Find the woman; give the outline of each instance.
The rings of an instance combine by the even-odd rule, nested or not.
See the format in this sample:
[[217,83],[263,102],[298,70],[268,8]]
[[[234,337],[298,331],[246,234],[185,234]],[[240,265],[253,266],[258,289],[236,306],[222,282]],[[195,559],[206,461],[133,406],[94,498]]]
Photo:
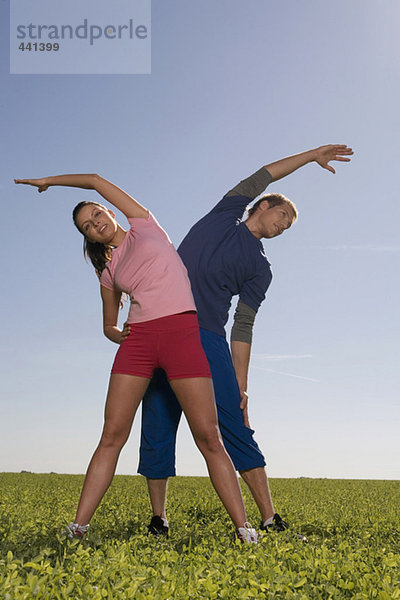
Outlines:
[[[154,369],[163,368],[187,418],[196,443],[205,458],[212,483],[236,528],[238,537],[245,542],[257,542],[257,534],[248,523],[238,482],[232,463],[222,443],[218,425],[210,370],[200,342],[197,315],[186,270],[168,237],[150,212],[117,186],[95,174],[83,175],[63,175],[39,179],[16,179],[14,182],[36,186],[40,193],[55,185],[93,189],[125,215],[132,227],[126,232],[117,221],[112,211],[95,202],[81,202],[74,208],[74,222],[85,238],[84,247],[100,279],[103,308],[103,326],[106,337],[120,345],[112,368],[105,408],[105,421],[100,441],[88,467],[75,519],[67,528],[68,537],[81,537],[87,535],[90,520],[112,480],[120,452],[128,438],[136,411],[152,377]],[[122,292],[129,293],[131,301],[127,328],[121,331],[117,324]]]

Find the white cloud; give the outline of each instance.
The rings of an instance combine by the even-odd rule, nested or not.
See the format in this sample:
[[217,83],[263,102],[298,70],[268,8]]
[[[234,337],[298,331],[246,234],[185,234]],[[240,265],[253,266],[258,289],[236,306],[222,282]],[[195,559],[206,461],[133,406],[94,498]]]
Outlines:
[[308,354],[298,355],[281,355],[265,354],[253,353],[252,358],[267,360],[275,361],[286,360],[310,358],[312,358],[312,355]]
[[395,253],[400,252],[400,245],[378,245],[380,244],[353,245],[339,244],[341,245],[323,246],[313,246],[310,248],[322,250],[345,251],[356,251],[379,252],[386,252]]
[[[264,354],[260,354],[254,353],[252,358],[257,360],[277,362],[280,361],[306,359],[312,358],[312,354],[288,354],[282,355]],[[252,368],[289,377],[300,379],[305,381],[318,382],[317,379],[295,374],[280,371],[263,366],[253,365],[252,364]]]
[[294,374],[285,372],[277,371],[278,370],[262,367],[255,366],[251,367],[260,370],[285,376],[299,379],[312,382],[320,382],[317,379],[299,375]]

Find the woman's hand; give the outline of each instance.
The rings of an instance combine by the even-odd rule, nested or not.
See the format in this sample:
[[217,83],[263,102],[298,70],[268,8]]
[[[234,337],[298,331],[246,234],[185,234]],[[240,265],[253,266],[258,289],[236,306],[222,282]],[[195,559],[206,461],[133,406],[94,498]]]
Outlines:
[[24,184],[33,186],[38,188],[38,192],[40,193],[47,190],[49,186],[49,185],[44,178],[40,179],[14,179],[15,184]]
[[315,150],[316,154],[315,160],[321,167],[326,169],[335,174],[335,169],[330,165],[328,163],[333,160],[338,161],[348,162],[352,159],[348,158],[348,156],[353,154],[353,150],[345,145],[339,145],[331,144],[329,145],[325,145],[320,147]]
[[130,334],[130,326],[126,321],[121,332],[121,336],[120,343],[122,343]]
[[105,336],[111,341],[119,345],[123,343],[127,338],[130,334],[130,324],[125,323],[122,330],[116,326],[110,325],[105,325],[103,329]]

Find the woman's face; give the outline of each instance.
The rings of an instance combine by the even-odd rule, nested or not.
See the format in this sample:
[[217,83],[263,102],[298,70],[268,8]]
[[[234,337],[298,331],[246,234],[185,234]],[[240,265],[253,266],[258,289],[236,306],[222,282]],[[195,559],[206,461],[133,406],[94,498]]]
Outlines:
[[95,204],[90,204],[83,206],[76,217],[76,225],[89,242],[98,242],[106,244],[111,244],[112,240],[117,232],[117,224],[114,213],[105,207]]

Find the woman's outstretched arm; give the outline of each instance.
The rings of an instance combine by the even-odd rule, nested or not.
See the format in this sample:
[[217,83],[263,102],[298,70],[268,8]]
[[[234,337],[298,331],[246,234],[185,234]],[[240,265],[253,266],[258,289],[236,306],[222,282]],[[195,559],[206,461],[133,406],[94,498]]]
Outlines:
[[101,196],[124,214],[128,218],[138,217],[145,218],[148,216],[148,210],[141,205],[132,197],[117,186],[96,174],[73,174],[69,175],[63,175],[48,177],[37,179],[14,179],[16,184],[24,184],[33,186],[38,188],[38,192],[44,192],[51,186],[60,186],[75,187],[83,189],[89,189],[97,191]]

